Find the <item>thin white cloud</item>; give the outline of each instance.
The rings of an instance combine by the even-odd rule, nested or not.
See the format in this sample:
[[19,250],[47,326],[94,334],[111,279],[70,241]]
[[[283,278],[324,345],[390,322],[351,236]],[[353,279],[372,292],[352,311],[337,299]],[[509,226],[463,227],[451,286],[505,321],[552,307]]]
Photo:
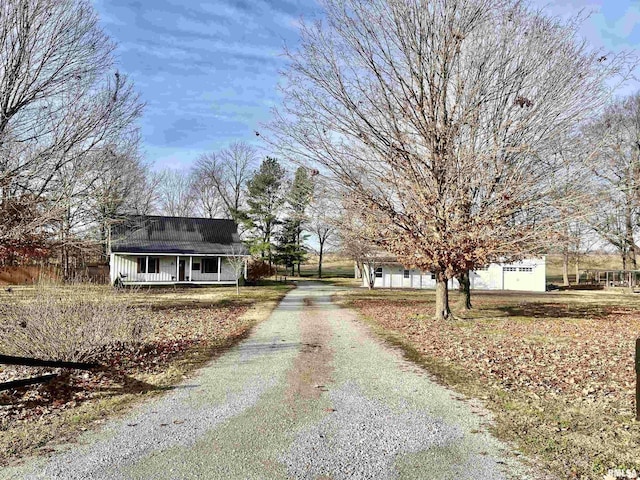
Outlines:
[[618,19],[609,31],[623,38],[628,37],[636,26],[640,23],[640,6],[637,4],[633,4],[628,7],[623,16]]
[[141,123],[141,131],[147,158],[159,166],[189,165],[201,152],[225,147],[233,140],[256,142],[255,132],[261,121],[266,121],[279,96],[277,89],[278,71],[286,61],[282,56],[284,42],[294,45],[297,41],[298,22],[302,15],[311,18],[316,4],[309,0],[219,0],[213,1],[158,0],[92,0],[99,12],[104,28],[119,43],[118,54],[122,71],[126,71],[135,81],[147,105]]

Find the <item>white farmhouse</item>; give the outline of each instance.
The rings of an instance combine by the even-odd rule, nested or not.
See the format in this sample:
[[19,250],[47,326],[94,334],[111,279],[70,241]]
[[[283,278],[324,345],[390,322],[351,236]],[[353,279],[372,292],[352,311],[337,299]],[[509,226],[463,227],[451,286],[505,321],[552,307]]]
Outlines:
[[[546,258],[544,257],[528,258],[518,262],[510,263],[493,263],[485,268],[470,272],[471,289],[482,290],[512,290],[542,292],[546,291]],[[410,288],[435,289],[436,283],[435,276],[429,272],[424,272],[413,269],[408,269],[394,261],[382,261],[374,263],[375,273],[375,280],[374,287],[379,288]],[[363,286],[367,286],[367,282],[369,265],[365,264],[363,275]],[[450,279],[450,288],[458,288],[458,283],[456,279]]]
[[[130,216],[122,222],[112,226],[110,236],[110,278],[112,284],[120,283],[124,285],[223,284],[235,284],[238,271],[237,265],[248,257],[246,250],[239,238],[237,231],[237,224],[231,220],[183,217],[151,216]],[[246,260],[244,267],[246,277]]]

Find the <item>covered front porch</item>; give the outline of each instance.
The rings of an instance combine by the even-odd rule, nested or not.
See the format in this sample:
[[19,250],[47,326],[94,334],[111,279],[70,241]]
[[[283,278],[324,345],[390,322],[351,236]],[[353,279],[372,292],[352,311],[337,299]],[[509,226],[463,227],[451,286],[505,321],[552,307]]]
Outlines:
[[[246,278],[246,256],[214,255],[210,254],[190,255],[179,254],[175,255],[165,254],[111,253],[111,283],[120,282],[124,285],[158,285],[195,284],[202,285],[235,284],[237,279],[243,272]],[[240,268],[236,267],[240,262]]]

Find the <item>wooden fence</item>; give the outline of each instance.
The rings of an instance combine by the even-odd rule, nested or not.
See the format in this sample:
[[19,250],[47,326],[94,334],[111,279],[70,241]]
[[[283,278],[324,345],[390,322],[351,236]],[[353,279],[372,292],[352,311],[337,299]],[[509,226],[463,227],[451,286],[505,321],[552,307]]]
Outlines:
[[[98,364],[94,363],[72,362],[35,359],[27,357],[20,357],[4,355],[0,355],[0,364],[39,367],[66,368],[88,370],[98,368]],[[59,375],[56,374],[49,374],[40,376],[0,383],[0,391],[51,381]]]
[[[36,284],[40,282],[51,282],[58,283],[63,281],[63,277],[58,266],[54,265],[49,265],[41,266],[34,265],[30,266],[0,266],[0,285],[27,285]],[[94,265],[76,269],[71,276],[73,280],[102,284],[109,284],[109,269],[108,265]]]

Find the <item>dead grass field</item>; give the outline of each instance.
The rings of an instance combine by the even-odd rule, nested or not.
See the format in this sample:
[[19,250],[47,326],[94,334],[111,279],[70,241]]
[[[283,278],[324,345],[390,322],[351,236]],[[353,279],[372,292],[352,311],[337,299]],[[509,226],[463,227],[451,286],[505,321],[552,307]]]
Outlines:
[[[122,413],[149,396],[169,389],[199,367],[245,337],[256,323],[266,318],[291,286],[275,285],[241,288],[241,296],[236,296],[235,287],[140,289],[118,293],[119,297],[148,318],[151,328],[143,342],[135,345],[110,345],[97,357],[104,369],[89,372],[77,370],[62,372],[61,377],[48,384],[0,392],[0,466],[14,463],[24,456],[48,452],[58,443],[73,440],[79,433],[102,423],[106,417]],[[112,295],[110,287],[86,285],[37,287],[52,289],[58,295],[72,299],[82,297],[99,298],[104,295]],[[11,302],[32,302],[38,294],[36,287],[13,287],[12,292],[0,290],[0,304]],[[57,371],[52,369],[0,366],[0,381]]]
[[[589,254],[581,258],[579,266],[580,270],[597,269],[603,270],[610,269],[622,269],[622,262],[620,256],[616,254]],[[561,255],[552,255],[546,255],[546,271],[547,283],[553,283],[558,285],[562,284],[562,259]],[[570,261],[569,268],[569,279],[571,283],[575,283],[575,270],[574,263]]]
[[[328,278],[353,278],[354,274],[354,264],[353,260],[334,254],[329,254],[323,258],[323,277]],[[307,262],[301,265],[301,273],[302,277],[316,277],[318,269],[318,258],[314,255],[309,255]]]
[[[495,415],[495,430],[499,436],[514,442],[522,452],[539,459],[561,478],[602,478],[609,468],[640,468],[640,422],[634,421],[634,341],[640,334],[640,296],[599,291],[534,294],[495,292],[474,294],[475,310],[454,321],[436,322],[431,319],[434,303],[433,292],[358,289],[340,293],[339,299],[344,305],[355,308],[376,331],[390,342],[403,347],[408,357],[421,364],[444,383],[469,396],[483,399]],[[455,293],[452,300],[457,303],[462,299]]]

